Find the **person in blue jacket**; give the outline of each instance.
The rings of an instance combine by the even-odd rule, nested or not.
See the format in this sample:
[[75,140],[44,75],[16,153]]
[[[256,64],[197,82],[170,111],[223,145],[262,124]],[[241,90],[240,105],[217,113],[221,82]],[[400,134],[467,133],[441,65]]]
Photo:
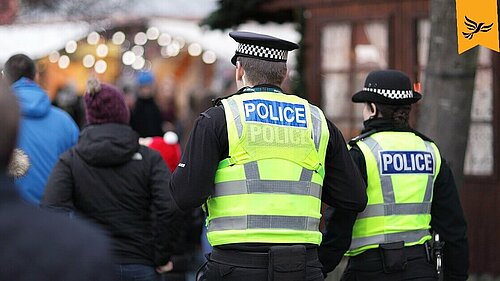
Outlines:
[[38,206],[42,197],[47,180],[60,155],[74,145],[78,141],[79,130],[72,118],[64,111],[51,105],[51,101],[45,91],[34,81],[36,76],[36,67],[34,61],[24,54],[16,54],[9,58],[5,65],[4,72],[19,103],[21,110],[21,118],[18,145],[29,157],[31,166],[26,175],[16,181],[18,188],[23,199]]

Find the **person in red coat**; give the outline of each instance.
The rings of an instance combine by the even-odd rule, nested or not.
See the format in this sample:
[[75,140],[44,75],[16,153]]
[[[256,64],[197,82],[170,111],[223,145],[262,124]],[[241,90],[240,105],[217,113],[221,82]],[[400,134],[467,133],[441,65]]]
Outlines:
[[178,137],[176,133],[170,131],[165,133],[163,137],[156,137],[141,139],[140,143],[146,146],[159,152],[169,168],[173,172],[179,163],[181,156],[181,150],[180,146],[178,142]]

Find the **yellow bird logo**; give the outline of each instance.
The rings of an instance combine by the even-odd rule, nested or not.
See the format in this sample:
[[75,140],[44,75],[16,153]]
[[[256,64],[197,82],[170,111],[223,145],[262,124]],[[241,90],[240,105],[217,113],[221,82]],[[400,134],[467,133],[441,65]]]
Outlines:
[[476,33],[481,32],[486,32],[490,31],[493,25],[493,23],[487,25],[486,26],[484,22],[479,23],[479,24],[465,16],[465,20],[464,22],[470,32],[469,33],[465,32],[462,32],[465,38],[471,40]]

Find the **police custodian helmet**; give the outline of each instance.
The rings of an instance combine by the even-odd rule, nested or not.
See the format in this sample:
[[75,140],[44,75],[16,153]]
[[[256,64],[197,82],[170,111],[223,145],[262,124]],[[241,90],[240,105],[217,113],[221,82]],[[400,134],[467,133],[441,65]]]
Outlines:
[[395,70],[379,70],[370,72],[365,81],[364,88],[352,96],[352,101],[356,103],[372,102],[374,103],[392,105],[403,105],[412,104],[421,99],[422,95],[412,89],[412,85],[408,76],[403,72]]
[[250,32],[239,31],[229,32],[229,36],[239,43],[234,56],[232,57],[231,61],[235,66],[236,64],[237,57],[247,57],[276,62],[286,62],[287,58],[288,52],[299,48],[299,46],[295,43],[267,35]]

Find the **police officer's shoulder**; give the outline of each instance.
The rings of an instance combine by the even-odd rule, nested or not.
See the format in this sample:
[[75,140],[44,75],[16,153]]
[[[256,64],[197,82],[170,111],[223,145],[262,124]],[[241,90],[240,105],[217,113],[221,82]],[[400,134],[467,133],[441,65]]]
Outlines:
[[360,148],[357,144],[357,143],[352,144],[352,146],[349,142],[348,147],[349,152],[351,155],[352,157],[353,152],[356,153],[364,154],[363,153]]
[[209,119],[218,119],[222,118],[225,119],[225,115],[224,111],[223,106],[215,106],[209,108],[200,114],[200,116]]
[[363,133],[351,139],[348,143],[351,147],[355,146],[357,142],[362,140],[377,132],[377,130],[370,130],[368,131]]
[[249,87],[244,87],[235,93],[222,97],[217,98],[212,100],[212,106],[216,107],[218,106],[222,106],[222,100],[230,98],[230,97],[244,93],[244,91]]
[[415,130],[412,130],[413,133],[424,140],[425,141],[433,142],[434,144],[434,141],[430,138],[423,134]]
[[[323,116],[324,114],[323,110],[321,110],[321,107],[320,107],[315,104],[308,101],[309,105],[318,109],[322,111],[323,112]],[[326,119],[326,116],[325,117]]]
[[234,95],[234,94],[231,95],[217,98],[212,100],[212,106],[215,107],[222,106],[222,100],[226,99]]

